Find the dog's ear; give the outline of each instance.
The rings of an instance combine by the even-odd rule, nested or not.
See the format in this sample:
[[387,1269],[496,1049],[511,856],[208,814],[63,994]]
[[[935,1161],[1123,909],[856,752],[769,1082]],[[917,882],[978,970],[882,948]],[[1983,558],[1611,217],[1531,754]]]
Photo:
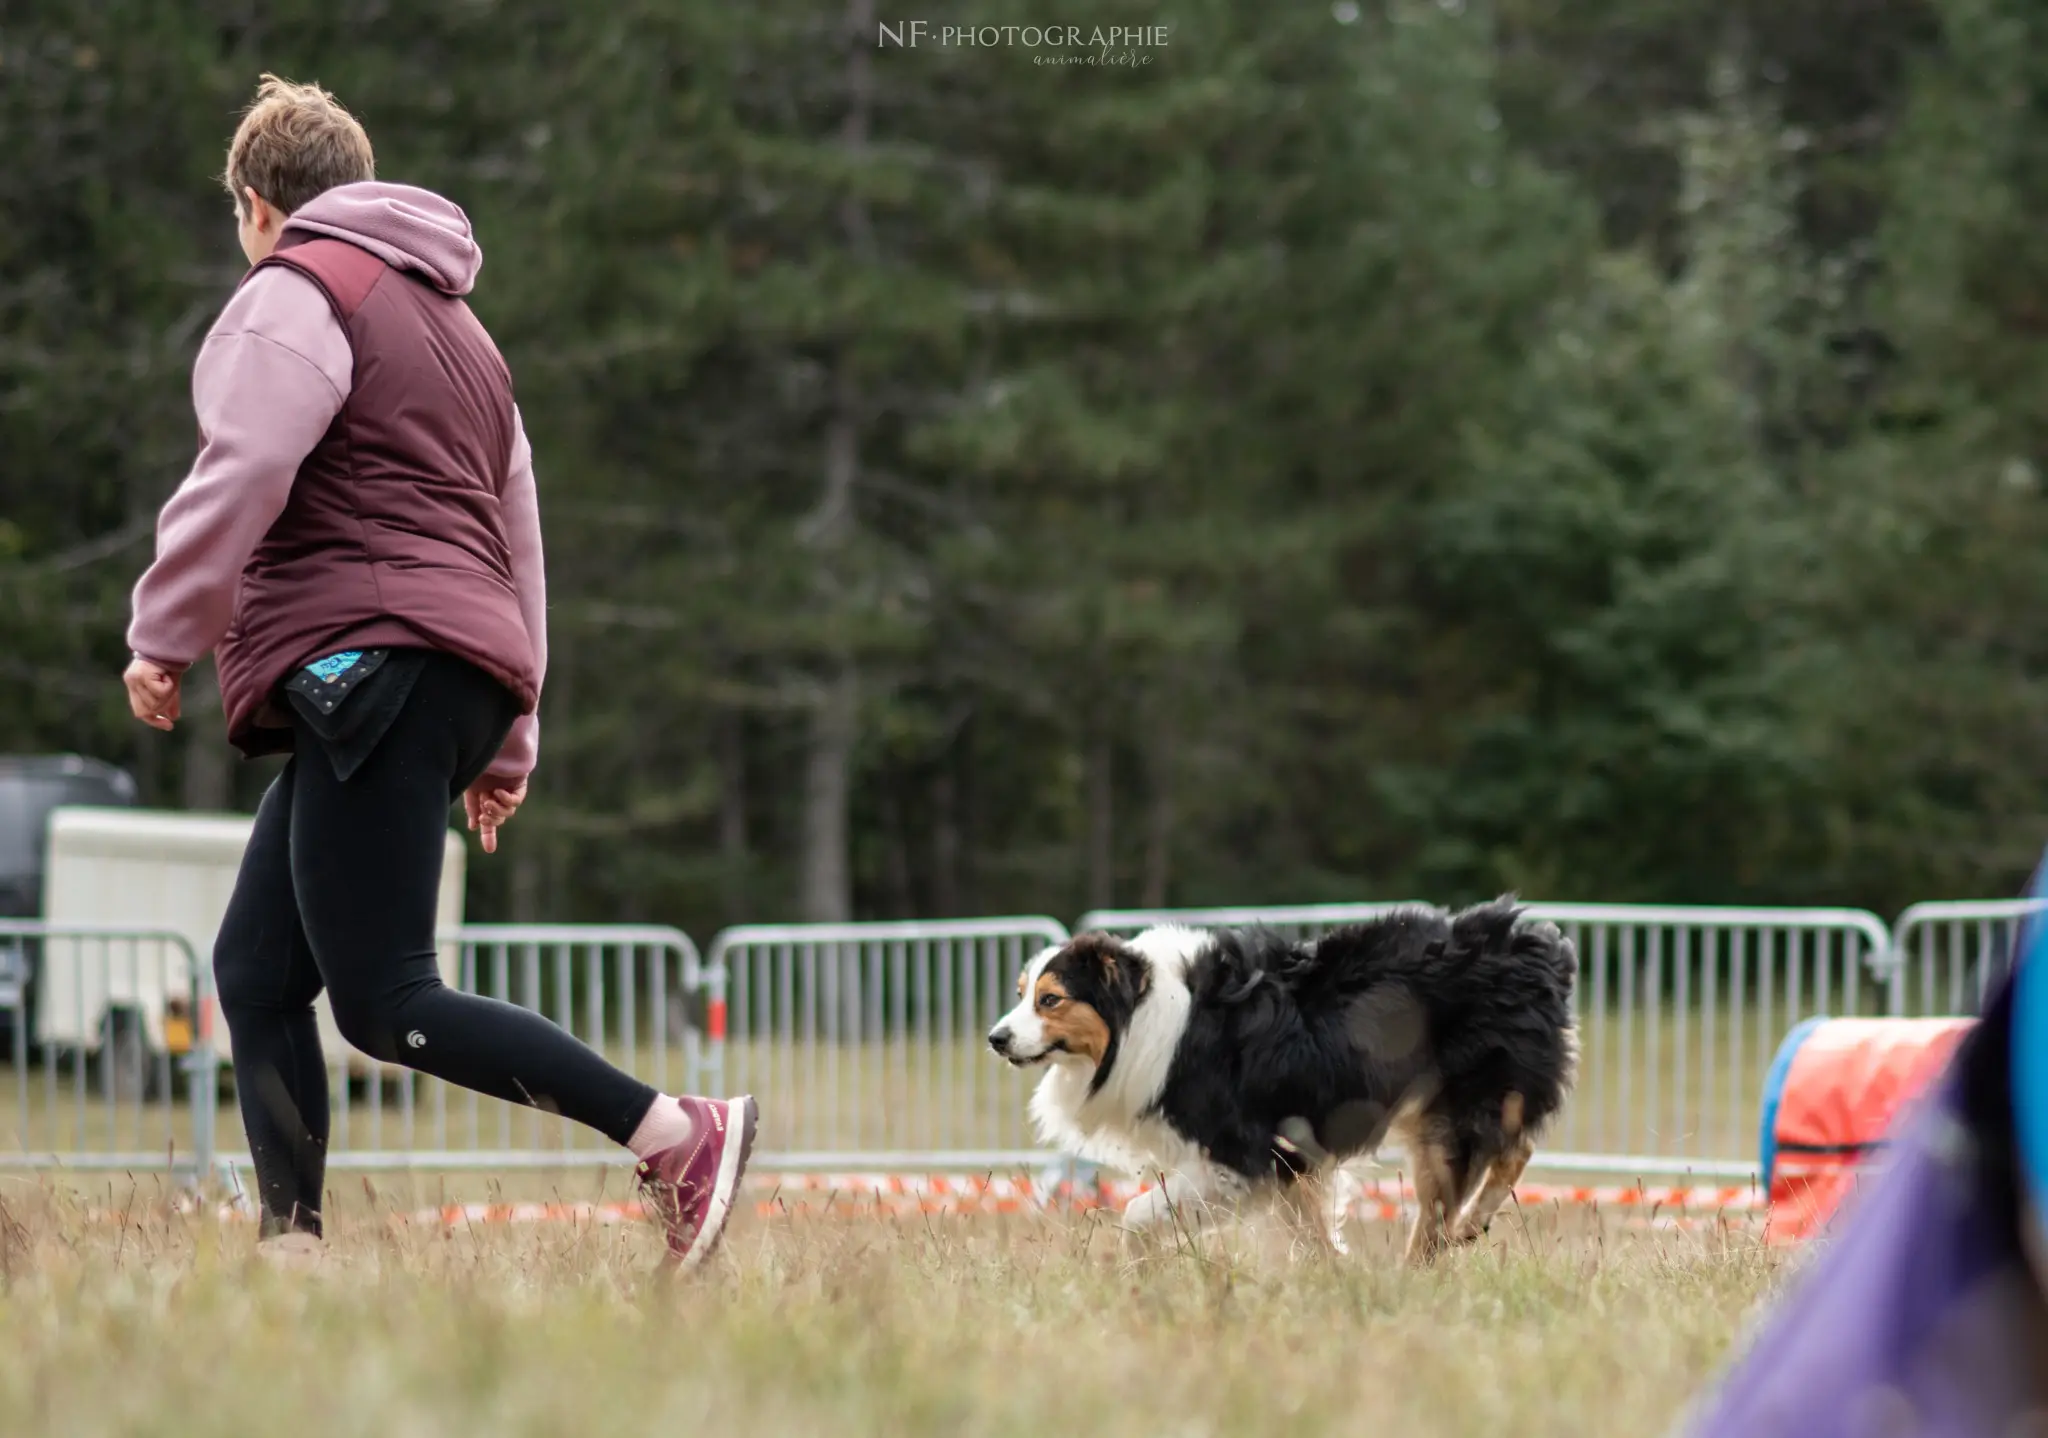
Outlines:
[[1119,938],[1108,933],[1090,932],[1074,939],[1075,952],[1085,955],[1094,968],[1100,981],[1108,991],[1122,995],[1126,1000],[1133,1003],[1148,990],[1150,979],[1150,965],[1142,953]]
[[1123,960],[1118,967],[1117,981],[1134,1004],[1141,997],[1150,989],[1151,963],[1136,949],[1126,948]]

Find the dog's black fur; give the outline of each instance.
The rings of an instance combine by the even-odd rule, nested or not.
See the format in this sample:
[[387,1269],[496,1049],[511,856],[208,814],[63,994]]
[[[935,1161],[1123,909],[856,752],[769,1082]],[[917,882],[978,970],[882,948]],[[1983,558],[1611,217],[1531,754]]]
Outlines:
[[1208,1151],[1212,1161],[1250,1178],[1291,1177],[1307,1165],[1301,1144],[1275,1143],[1290,1119],[1307,1119],[1317,1146],[1337,1161],[1377,1148],[1402,1101],[1413,1101],[1445,1134],[1456,1192],[1464,1192],[1475,1168],[1516,1137],[1503,1131],[1503,1109],[1509,1094],[1520,1094],[1519,1129],[1533,1134],[1561,1105],[1573,1078],[1575,953],[1552,927],[1523,924],[1517,906],[1505,899],[1456,915],[1417,907],[1299,944],[1263,930],[1223,931],[1187,975],[1193,1003],[1160,1103],[1161,1116]]
[[[1573,1081],[1576,1059],[1574,950],[1553,925],[1528,923],[1511,898],[1456,913],[1417,906],[1300,943],[1263,929],[1220,930],[1203,936],[1183,975],[1191,1002],[1152,1112],[1219,1166],[1250,1180],[1290,1181],[1312,1167],[1375,1151],[1398,1119],[1417,1165],[1418,1189],[1436,1195],[1444,1224],[1495,1168],[1510,1187],[1527,1159],[1535,1134],[1560,1107]],[[1137,946],[1106,933],[1077,935],[1047,966],[1070,996],[1098,1013],[1108,1029],[1108,1046],[1086,1090],[1097,1094],[1115,1073],[1125,1035],[1154,985],[1150,962]]]

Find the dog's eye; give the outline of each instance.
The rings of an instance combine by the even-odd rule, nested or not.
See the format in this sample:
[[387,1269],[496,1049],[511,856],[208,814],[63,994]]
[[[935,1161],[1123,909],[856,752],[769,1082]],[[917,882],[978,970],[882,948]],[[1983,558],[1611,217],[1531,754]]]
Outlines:
[[1051,1009],[1057,1007],[1062,1000],[1062,996],[1048,992],[1040,997],[1038,1005],[1041,1009]]

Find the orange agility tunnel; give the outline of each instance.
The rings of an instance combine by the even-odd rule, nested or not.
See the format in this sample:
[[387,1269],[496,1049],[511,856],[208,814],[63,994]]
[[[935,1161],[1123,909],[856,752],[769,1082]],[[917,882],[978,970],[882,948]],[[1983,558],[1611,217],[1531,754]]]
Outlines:
[[1800,1023],[1783,1040],[1765,1080],[1760,1140],[1762,1181],[1768,1197],[1767,1243],[1795,1243],[1821,1232],[1882,1145],[1896,1115],[1942,1072],[1973,1018],[1817,1018]]

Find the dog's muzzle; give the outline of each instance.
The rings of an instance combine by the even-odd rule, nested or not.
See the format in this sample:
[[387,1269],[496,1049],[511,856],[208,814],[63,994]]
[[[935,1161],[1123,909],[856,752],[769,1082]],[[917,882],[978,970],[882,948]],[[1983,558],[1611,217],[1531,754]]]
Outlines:
[[1052,1049],[1042,1049],[1037,1052],[1025,1052],[1020,1050],[1017,1035],[1006,1025],[1000,1025],[989,1032],[986,1038],[992,1051],[1013,1066],[1021,1068],[1029,1067],[1044,1061],[1050,1056]]

